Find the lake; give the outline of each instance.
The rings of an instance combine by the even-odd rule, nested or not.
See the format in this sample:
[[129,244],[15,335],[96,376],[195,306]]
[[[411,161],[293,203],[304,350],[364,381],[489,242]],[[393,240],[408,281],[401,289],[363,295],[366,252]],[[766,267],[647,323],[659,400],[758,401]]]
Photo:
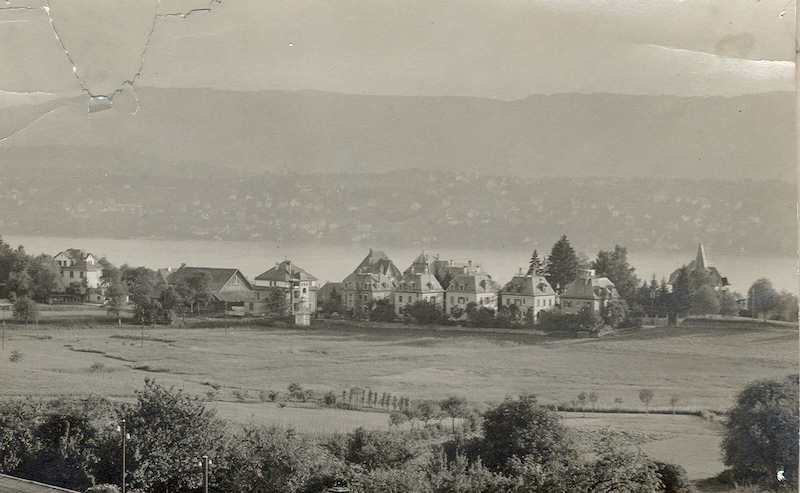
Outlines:
[[[183,263],[193,266],[238,268],[250,280],[287,258],[322,281],[342,281],[368,253],[370,245],[343,245],[287,244],[271,242],[168,240],[140,238],[127,240],[106,238],[81,238],[2,235],[3,240],[13,247],[23,245],[29,254],[46,253],[52,255],[69,248],[81,248],[99,257],[106,256],[114,264],[144,265],[151,268],[178,267]],[[751,284],[758,278],[765,277],[770,279],[776,289],[798,293],[798,258],[789,256],[770,256],[718,255],[706,250],[707,259],[729,278],[733,290],[745,295]],[[526,270],[531,253],[527,248],[500,246],[494,249],[448,248],[425,249],[429,253],[458,262],[474,261],[481,264],[494,279],[501,283],[508,282],[520,267]],[[649,279],[654,272],[658,278],[669,277],[671,272],[694,259],[696,251],[629,251],[627,257],[641,279]],[[421,247],[396,247],[385,245],[371,245],[375,249],[384,251],[401,271],[406,269],[421,251]],[[539,251],[540,257],[548,255],[549,251]],[[597,252],[586,252],[593,260]]]

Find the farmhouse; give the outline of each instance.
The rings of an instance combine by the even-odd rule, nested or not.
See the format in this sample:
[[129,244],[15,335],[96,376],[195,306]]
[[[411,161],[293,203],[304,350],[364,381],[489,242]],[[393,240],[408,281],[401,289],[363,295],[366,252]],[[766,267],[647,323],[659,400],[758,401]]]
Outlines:
[[370,249],[369,253],[353,272],[342,281],[342,293],[345,310],[354,314],[364,314],[371,302],[381,299],[392,299],[392,294],[397,287],[402,275],[399,270],[384,252]]
[[397,315],[401,315],[404,307],[419,301],[428,301],[443,309],[444,305],[444,290],[435,276],[430,269],[430,263],[434,258],[423,252],[416,258],[404,273],[394,293],[394,299],[395,311]]
[[176,286],[203,274],[207,275],[210,281],[209,286],[209,292],[217,303],[223,304],[237,313],[244,313],[244,303],[253,299],[253,288],[250,283],[238,269],[228,268],[188,267],[183,263],[180,268],[168,274],[166,278],[168,286]]
[[521,268],[519,274],[513,277],[511,281],[504,286],[501,291],[501,297],[502,305],[508,308],[513,306],[524,316],[528,316],[537,321],[540,312],[544,310],[552,310],[556,303],[556,294],[552,287],[544,276],[531,274],[523,274]]
[[561,309],[563,313],[572,314],[577,314],[585,307],[589,308],[594,316],[600,315],[602,309],[606,307],[610,301],[618,300],[619,296],[613,283],[606,277],[595,277],[595,270],[589,269],[581,272],[577,279],[567,285],[564,291],[561,295]]
[[[246,306],[246,312],[250,314],[261,315],[269,313],[277,305],[284,307],[285,311],[291,314],[303,312],[316,313],[317,305],[317,278],[287,259],[261,274],[254,279],[254,289],[255,299],[248,302]],[[276,301],[277,296],[280,300]]]

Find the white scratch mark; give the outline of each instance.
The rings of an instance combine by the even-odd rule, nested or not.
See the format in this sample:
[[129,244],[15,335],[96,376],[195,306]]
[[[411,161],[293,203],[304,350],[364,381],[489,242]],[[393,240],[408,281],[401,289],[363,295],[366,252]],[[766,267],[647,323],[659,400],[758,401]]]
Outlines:
[[32,121],[27,125],[13,133],[1,139],[0,138],[0,143],[4,142],[9,139],[15,136],[24,131],[31,126],[48,115],[60,109],[60,107],[49,111]]

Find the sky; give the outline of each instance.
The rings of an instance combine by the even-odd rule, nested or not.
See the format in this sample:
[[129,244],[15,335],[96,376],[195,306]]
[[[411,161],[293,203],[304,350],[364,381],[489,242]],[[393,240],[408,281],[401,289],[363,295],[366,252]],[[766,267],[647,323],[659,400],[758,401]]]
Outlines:
[[532,94],[579,93],[666,94],[686,96],[737,95],[778,90],[794,91],[795,2],[783,0],[639,0],[618,1],[572,0],[294,0],[288,3],[263,0],[139,0],[128,2],[111,0],[6,0],[0,11],[0,107],[29,103],[53,97],[78,93],[112,97],[126,87],[202,87],[245,91],[266,90],[317,90],[355,94],[425,96],[464,96],[517,100]]

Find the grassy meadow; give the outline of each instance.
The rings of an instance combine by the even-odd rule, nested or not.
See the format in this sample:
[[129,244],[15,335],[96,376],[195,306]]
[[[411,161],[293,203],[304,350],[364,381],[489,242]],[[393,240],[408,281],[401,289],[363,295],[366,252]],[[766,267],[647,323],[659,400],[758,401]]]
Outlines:
[[[36,326],[7,325],[0,360],[0,395],[7,397],[99,394],[129,400],[147,377],[203,397],[212,390],[215,401],[208,404],[230,421],[286,425],[314,434],[348,431],[358,426],[385,430],[389,425],[386,413],[283,406],[259,400],[259,391],[283,391],[293,382],[320,394],[331,390],[340,397],[343,390],[358,387],[419,400],[461,395],[480,406],[522,393],[536,393],[542,403],[572,403],[580,392],[597,392],[596,410],[646,410],[638,398],[639,389],[648,388],[655,392],[649,410],[672,411],[671,399],[675,396],[677,411],[724,411],[732,405],[736,393],[752,380],[797,373],[799,348],[797,328],[753,325],[729,327],[720,324],[648,328],[620,332],[600,338],[560,339],[520,331],[406,327],[401,324],[370,327],[319,324],[307,329],[244,326],[201,328],[151,327],[46,323]],[[581,429],[615,429],[655,435],[638,446],[652,457],[684,465],[692,478],[711,477],[723,468],[718,455],[720,424],[691,415],[587,413],[569,413],[566,424]],[[20,357],[11,362],[12,350]]]

